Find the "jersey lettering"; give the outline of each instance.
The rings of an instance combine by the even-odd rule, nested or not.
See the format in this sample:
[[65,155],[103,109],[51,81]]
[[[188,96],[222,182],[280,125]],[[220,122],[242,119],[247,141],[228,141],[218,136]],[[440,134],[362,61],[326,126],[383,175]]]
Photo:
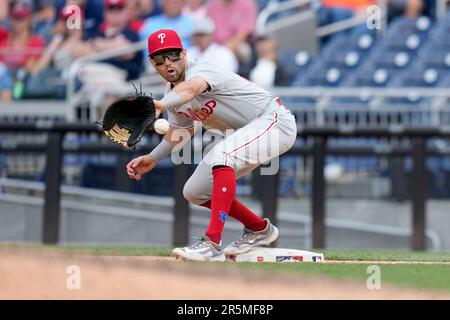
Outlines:
[[200,110],[190,108],[187,108],[186,112],[181,111],[177,111],[177,115],[178,114],[186,118],[191,120],[203,122],[204,121],[213,114],[214,110],[214,109],[217,105],[217,103],[215,100],[211,99],[212,100],[208,100]]

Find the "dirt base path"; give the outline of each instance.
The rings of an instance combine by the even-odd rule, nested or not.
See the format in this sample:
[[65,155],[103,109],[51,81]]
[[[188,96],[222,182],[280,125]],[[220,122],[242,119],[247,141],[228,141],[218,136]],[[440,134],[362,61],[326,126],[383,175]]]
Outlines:
[[[416,290],[402,289],[383,285],[382,290],[368,290],[365,283],[341,281],[315,276],[280,274],[262,271],[236,269],[230,264],[198,263],[174,262],[174,258],[166,257],[114,257],[64,254],[45,251],[17,250],[0,247],[0,299],[174,299],[352,299],[449,299],[450,295]],[[68,268],[73,265],[79,266],[81,273],[81,290],[71,290],[67,288],[68,279],[74,274],[67,274]]]

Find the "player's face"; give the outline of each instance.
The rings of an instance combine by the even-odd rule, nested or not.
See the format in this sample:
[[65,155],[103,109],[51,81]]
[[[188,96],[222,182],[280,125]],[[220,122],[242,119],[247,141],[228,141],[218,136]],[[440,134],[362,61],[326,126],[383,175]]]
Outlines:
[[186,58],[186,54],[185,50],[173,50],[164,52],[160,53],[150,58],[152,65],[161,76],[168,82],[175,83],[182,79],[184,76]]

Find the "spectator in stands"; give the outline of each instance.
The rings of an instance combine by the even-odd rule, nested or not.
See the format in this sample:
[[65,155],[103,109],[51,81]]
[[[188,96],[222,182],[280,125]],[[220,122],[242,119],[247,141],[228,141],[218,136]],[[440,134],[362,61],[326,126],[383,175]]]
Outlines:
[[269,88],[275,86],[289,86],[291,77],[290,73],[283,66],[277,59],[278,53],[277,42],[275,38],[264,35],[258,35],[255,40],[255,46],[257,54],[257,61],[255,66],[250,72],[250,80],[265,88]]
[[180,36],[184,47],[189,48],[193,22],[191,18],[182,13],[183,5],[183,0],[162,0],[162,6],[163,14],[150,18],[145,21],[140,33],[141,39],[146,40],[151,33],[161,29],[174,29]]
[[[10,101],[12,98],[11,90],[12,86],[12,80],[7,67],[6,65],[0,62],[0,101]],[[8,34],[7,30],[4,28],[0,26],[0,43],[2,43],[7,38]],[[0,56],[0,60],[1,62],[1,58]]]
[[186,0],[185,6],[183,8],[183,14],[190,17],[195,20],[196,19],[202,18],[206,16],[206,7],[203,2],[205,2],[202,0]]
[[7,38],[8,34],[8,33],[7,29],[4,28],[0,26],[0,42],[4,41]]
[[[143,21],[139,17],[139,0],[113,1],[109,1],[109,2],[105,1],[105,11],[106,13],[107,6],[115,3],[123,5],[127,11],[126,14],[128,17],[129,22],[127,27],[138,34],[143,25]],[[110,23],[107,18],[100,26],[100,32],[104,32],[110,28]]]
[[8,101],[12,100],[12,89],[11,91],[13,84],[12,79],[8,69],[6,65],[2,63],[0,63],[0,101]]
[[241,62],[248,60],[249,56],[251,56],[251,51],[248,42],[255,29],[256,20],[258,12],[258,7],[255,0],[210,0],[207,6],[207,15],[212,18],[216,27],[214,37],[214,41],[224,45],[234,52]]
[[[141,19],[141,14],[140,9],[141,11],[140,5],[140,1],[138,0],[128,0],[128,4],[130,8],[130,13],[131,17],[130,21],[131,21],[128,27],[137,33],[139,33],[143,25],[143,20],[145,19]],[[101,26],[100,29],[102,31],[104,30],[106,22],[104,21]]]
[[26,97],[40,98],[42,97],[49,98],[64,98],[65,90],[65,86],[62,84],[53,83],[52,79],[64,79],[66,76],[66,72],[70,66],[76,59],[91,53],[93,48],[85,41],[84,28],[68,28],[67,20],[77,12],[71,10],[70,6],[66,6],[59,12],[58,19],[52,30],[53,37],[34,67],[30,72],[30,76],[28,79],[25,94]]
[[25,78],[28,73],[33,71],[39,58],[43,51],[45,46],[44,39],[33,34],[31,21],[32,15],[32,8],[28,4],[19,2],[13,2],[10,9],[11,25],[10,31],[6,36],[4,35],[0,43],[0,63],[3,63],[8,69],[11,76],[14,80],[13,94],[16,99],[20,99],[23,94]]
[[84,35],[86,38],[90,38],[96,35],[99,31],[100,26],[104,19],[103,14],[103,0],[57,0],[57,12],[59,12],[67,5],[76,5],[81,9],[81,13],[83,18]]
[[[320,26],[333,23],[354,17],[355,16],[362,16],[367,14],[366,10],[369,6],[378,4],[376,0],[321,0],[316,2],[312,5],[317,8],[318,20]],[[387,0],[388,8],[388,14],[390,20],[394,17],[402,15],[409,18],[415,18],[421,15],[423,8],[423,0]]]
[[359,13],[362,14],[366,14],[365,11],[368,6],[377,3],[373,0],[317,0],[313,2],[313,6],[317,13],[318,25],[322,26],[334,23],[351,18]]
[[2,0],[4,1],[0,1],[0,23],[8,18],[9,14],[9,0]]
[[9,8],[12,4],[17,3],[21,3],[27,5],[31,7],[33,16],[32,21],[33,32],[37,35],[43,37],[46,41],[47,44],[50,40],[51,36],[51,29],[54,23],[55,17],[55,8],[56,0],[2,0],[0,3],[0,24],[5,26],[10,27],[9,14],[10,9]]
[[[423,0],[423,14],[430,17],[435,18],[436,18],[436,10],[437,0]],[[447,8],[449,8],[449,4],[447,2]]]
[[[132,18],[132,12],[128,0],[105,0],[104,17],[105,15],[105,29],[96,37],[90,41],[94,52],[98,52],[115,49],[123,47],[127,47],[134,42],[139,42],[139,36],[136,31],[132,30],[129,26]],[[108,59],[103,61],[127,72],[127,79],[134,79],[138,78],[142,69],[143,55],[141,51],[124,54],[124,55],[115,58]]]
[[9,18],[9,8],[12,4],[17,3],[21,3],[31,7],[32,9],[32,23],[33,33],[44,38],[47,44],[51,39],[51,30],[53,25],[55,21],[55,10],[56,0],[3,0],[0,5],[0,24],[5,26],[10,27],[11,23],[8,18]]
[[403,16],[409,18],[415,18],[419,17],[422,13],[424,9],[424,4],[423,0],[392,0],[388,2],[388,13],[389,21],[399,16]]
[[161,8],[159,5],[159,1],[155,0],[137,0],[139,9],[139,19],[141,20],[145,20],[151,17],[159,15],[163,13]]
[[33,5],[34,16],[33,27],[35,33],[40,36],[44,38],[47,45],[51,40],[52,34],[52,30],[55,20],[55,16],[56,8],[55,10],[56,0],[34,0]]
[[233,72],[238,72],[238,62],[233,52],[224,46],[213,42],[213,36],[215,27],[213,21],[207,17],[195,19],[192,34],[192,39],[193,47],[188,49],[188,56],[193,59],[200,58],[215,63],[220,63],[221,66]]

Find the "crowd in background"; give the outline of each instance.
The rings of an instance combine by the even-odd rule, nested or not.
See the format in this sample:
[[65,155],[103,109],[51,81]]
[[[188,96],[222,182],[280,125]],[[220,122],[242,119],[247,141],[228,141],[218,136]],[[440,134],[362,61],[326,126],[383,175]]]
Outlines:
[[[260,10],[272,0],[33,0],[1,0],[0,5],[0,101],[19,100],[25,98],[64,98],[67,73],[72,62],[79,58],[107,50],[128,47],[133,43],[146,39],[154,31],[167,28],[174,29],[179,33],[190,57],[209,59],[266,87],[288,84],[288,72],[277,61],[277,44],[276,39],[255,32],[256,19]],[[102,74],[106,79],[122,81],[139,78],[149,66],[145,51],[137,51],[102,61],[84,70],[85,80],[92,79],[92,75]],[[323,25],[345,19],[363,12],[368,5],[374,4],[375,0],[315,0],[313,6],[317,12],[319,25]],[[430,13],[435,3],[431,0],[389,0],[389,6],[392,16],[401,15],[412,17]]]

